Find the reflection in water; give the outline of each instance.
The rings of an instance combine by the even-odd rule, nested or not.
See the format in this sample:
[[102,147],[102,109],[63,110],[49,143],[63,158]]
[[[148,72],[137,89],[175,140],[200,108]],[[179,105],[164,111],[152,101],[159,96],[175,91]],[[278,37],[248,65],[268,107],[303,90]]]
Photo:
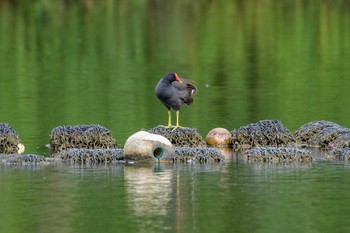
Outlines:
[[[128,197],[127,196],[129,208],[133,210],[134,214],[134,220],[139,223],[146,224],[147,226],[147,231],[159,229],[170,228],[165,220],[167,215],[173,215],[170,211],[172,209],[173,201],[172,193],[175,185],[173,177],[173,171],[169,169],[165,169],[165,165],[155,164],[152,168],[146,167],[126,166],[124,175],[126,184]],[[145,229],[144,227],[139,229]]]
[[[225,178],[221,178],[217,176],[217,172],[224,172],[228,169],[222,164],[156,164],[151,167],[125,166],[124,176],[126,184],[127,200],[129,208],[133,213],[132,217],[133,221],[140,225],[139,228],[141,232],[151,232],[159,230],[168,230],[170,229],[182,232],[192,231],[196,229],[197,225],[197,209],[204,205],[209,204],[207,201],[200,203],[198,198],[202,195],[199,187],[198,174],[205,174],[210,180],[210,182],[215,181],[215,185],[230,182]],[[209,188],[210,203],[218,203],[215,199],[217,195],[213,194],[213,190]],[[215,178],[209,178],[212,174]]]
[[228,148],[222,147],[224,148],[218,148],[225,157],[226,162],[229,162],[233,160],[233,150],[232,148]]

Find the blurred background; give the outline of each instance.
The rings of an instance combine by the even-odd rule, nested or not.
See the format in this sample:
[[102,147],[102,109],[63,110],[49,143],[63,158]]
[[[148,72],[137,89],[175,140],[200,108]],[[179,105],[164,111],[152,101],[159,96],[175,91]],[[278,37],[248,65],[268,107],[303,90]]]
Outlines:
[[109,128],[122,148],[128,136],[143,128],[147,129],[167,122],[167,110],[155,96],[154,87],[165,73],[175,71],[181,76],[194,80],[198,88],[198,94],[192,106],[182,106],[179,124],[197,129],[204,137],[211,128],[224,127],[230,130],[264,119],[280,119],[292,132],[307,122],[318,120],[328,120],[350,127],[350,93],[350,2],[338,0],[303,1],[299,0],[239,0],[225,1],[203,0],[195,1],[189,0],[167,1],[160,0],[96,1],[92,0],[60,1],[43,0],[39,1],[0,1],[0,122],[7,122],[16,130],[26,147],[26,153],[37,153],[48,155],[47,145],[51,130],[58,125],[99,124]]

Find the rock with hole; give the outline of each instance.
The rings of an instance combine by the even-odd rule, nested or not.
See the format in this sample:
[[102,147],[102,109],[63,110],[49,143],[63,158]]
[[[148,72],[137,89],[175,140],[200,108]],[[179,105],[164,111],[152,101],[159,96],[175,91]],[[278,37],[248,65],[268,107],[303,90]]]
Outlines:
[[128,138],[124,146],[124,152],[125,160],[140,161],[165,161],[169,159],[173,159],[174,155],[174,148],[171,142],[166,138],[160,135],[154,134],[144,131],[139,131]]

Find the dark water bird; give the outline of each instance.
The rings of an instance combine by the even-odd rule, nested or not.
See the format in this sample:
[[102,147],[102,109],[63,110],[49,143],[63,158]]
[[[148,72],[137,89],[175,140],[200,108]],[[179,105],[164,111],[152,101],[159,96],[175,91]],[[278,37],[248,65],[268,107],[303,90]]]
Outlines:
[[171,124],[171,108],[176,111],[176,124],[174,129],[180,127],[179,122],[179,111],[181,107],[184,103],[190,105],[193,101],[194,97],[197,93],[197,89],[192,80],[181,78],[175,73],[169,73],[159,80],[159,81],[155,88],[156,95],[165,106],[168,110],[168,123],[167,128],[173,127]]

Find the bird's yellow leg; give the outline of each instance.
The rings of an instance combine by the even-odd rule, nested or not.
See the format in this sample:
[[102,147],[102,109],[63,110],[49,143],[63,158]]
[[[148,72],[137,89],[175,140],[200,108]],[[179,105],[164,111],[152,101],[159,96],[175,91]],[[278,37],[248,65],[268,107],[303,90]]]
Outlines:
[[172,126],[171,123],[171,112],[172,111],[168,110],[168,124],[167,128],[170,128]]
[[171,128],[175,126],[171,125],[171,112],[172,111],[168,110],[168,125],[167,126],[161,125],[157,125],[160,127],[167,128]]
[[179,111],[176,111],[176,126],[174,127],[180,127],[179,122]]
[[179,124],[179,111],[176,111],[176,124],[173,130],[178,129],[176,128],[181,128],[181,126]]

